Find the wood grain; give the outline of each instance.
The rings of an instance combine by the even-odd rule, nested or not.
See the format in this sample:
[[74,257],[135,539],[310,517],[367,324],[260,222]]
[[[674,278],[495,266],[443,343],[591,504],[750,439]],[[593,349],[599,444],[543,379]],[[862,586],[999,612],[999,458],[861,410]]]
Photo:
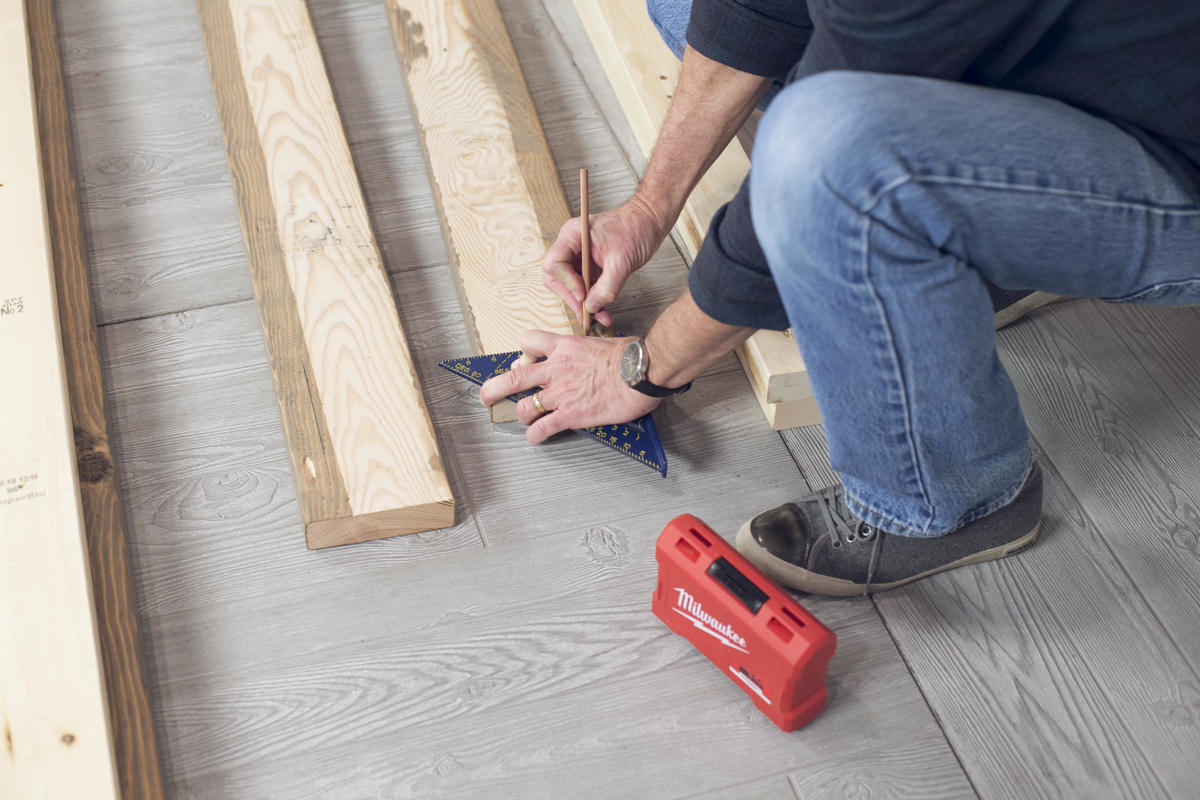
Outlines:
[[[541,260],[569,215],[558,175],[500,12],[494,0],[386,0],[398,57],[405,73],[413,116],[417,125],[472,348],[478,355],[519,349],[521,333],[532,328],[568,335],[581,329],[563,305],[541,282]],[[516,418],[510,403],[493,415],[497,422]]]
[[[1187,411],[1168,424],[1175,429],[1182,419],[1200,420],[1196,393],[1145,392],[1121,381],[1109,382],[1136,362],[1160,367],[1138,377],[1149,384],[1189,369],[1173,348],[1165,347],[1169,360],[1148,352],[1189,331],[1182,325],[1160,327],[1130,354],[1092,304],[1078,303],[1048,311],[1036,324],[1024,324],[1001,334],[1002,351],[1018,385],[1028,383],[1022,397],[1039,441],[1052,441],[1057,455],[1037,447],[1046,478],[1042,538],[1032,549],[1011,559],[945,573],[899,591],[878,595],[875,602],[980,794],[999,798],[1114,797],[1172,797],[1191,793],[1196,771],[1187,754],[1200,748],[1200,674],[1197,670],[1195,626],[1186,621],[1195,609],[1176,580],[1187,565],[1164,548],[1150,560],[1136,551],[1163,539],[1147,521],[1163,514],[1159,507],[1135,506],[1092,484],[1105,473],[1128,481],[1139,465],[1128,460],[1091,469],[1111,460],[1116,436],[1124,438],[1144,413],[1160,417],[1153,409],[1182,401]],[[785,440],[814,489],[834,482],[820,427],[786,432]],[[1098,412],[1110,427],[1106,438],[1088,430],[1090,414]],[[1151,482],[1135,478],[1133,486],[1156,487],[1167,473],[1157,473]],[[1058,463],[1078,482],[1073,490]],[[1195,481],[1166,478],[1178,487]],[[1062,441],[1073,442],[1073,451],[1062,451]],[[1068,331],[1087,331],[1086,337],[1069,336]],[[1058,410],[1046,416],[1047,403]]]
[[[198,796],[217,794],[239,797],[518,796],[569,796],[571,782],[593,784],[615,758],[623,763],[600,796],[677,797],[729,785],[736,777],[838,763],[853,782],[874,787],[922,785],[924,797],[960,797],[968,785],[923,706],[870,605],[817,601],[812,610],[842,633],[846,646],[829,677],[834,698],[811,737],[783,737],[706,660],[647,613],[647,593],[654,580],[653,538],[606,525],[564,529],[552,539],[498,542],[496,546],[424,565],[402,581],[382,579],[387,571],[372,569],[355,598],[320,583],[311,588],[332,600],[305,614],[280,595],[161,619],[162,634],[180,636],[197,626],[204,630],[229,615],[264,614],[276,622],[259,632],[232,632],[219,656],[168,654],[171,694],[205,698],[174,717],[171,750],[189,763],[185,787]],[[874,741],[846,740],[827,732],[861,726],[881,713],[896,720],[889,742]],[[556,564],[539,578],[537,595],[512,593],[513,578],[535,563]],[[326,632],[317,653],[303,644],[314,629]],[[389,613],[347,615],[348,609],[369,607]],[[718,746],[734,736],[745,748]],[[447,583],[444,570],[453,570],[461,579]],[[651,722],[638,708],[656,707]],[[346,714],[354,714],[355,725],[339,724]],[[353,761],[354,771],[332,767]]]
[[60,331],[64,356],[92,584],[121,797],[125,800],[163,798],[163,785],[141,653],[141,639],[132,574],[128,562],[124,512],[110,448],[102,376],[86,258],[86,250],[73,167],[70,129],[59,49],[54,2],[26,2],[49,228],[55,273]]
[[30,50],[23,0],[0,0],[0,105],[0,238],[6,246],[0,263],[0,362],[7,370],[0,401],[0,420],[4,425],[0,448],[0,641],[0,796],[13,798],[74,797],[117,798],[119,790],[91,582],[64,358],[58,322],[54,264],[42,174]]
[[311,547],[322,547],[452,525],[453,500],[374,238],[308,13],[303,1],[198,0],[242,218],[244,234],[266,339],[275,369],[277,389]]
[[[118,465],[139,567],[138,597],[154,649],[194,653],[187,639],[164,639],[154,630],[155,620],[166,614],[191,614],[202,608],[283,591],[334,574],[362,575],[367,568],[420,569],[419,560],[483,547],[447,431],[486,413],[467,397],[467,383],[433,366],[438,355],[462,351],[464,343],[452,285],[425,292],[445,275],[445,264],[403,274],[408,291],[421,286],[423,298],[406,303],[405,327],[415,342],[428,342],[436,350],[415,350],[419,363],[431,365],[423,381],[456,497],[459,522],[451,528],[315,553],[296,546],[296,532],[303,523],[290,473],[289,458],[254,300],[103,327],[113,436],[120,444]],[[223,224],[238,225],[233,211]],[[154,656],[162,671],[163,654]]]
[[[671,102],[680,71],[679,62],[662,41],[648,17],[644,0],[573,0],[575,8],[645,159],[649,159]],[[793,339],[786,332],[760,331],[738,349],[738,356],[760,395],[770,403],[809,399],[812,393],[805,366]],[[712,165],[693,190],[676,225],[677,237],[689,262],[695,259],[715,211],[732,198],[749,171],[749,160],[736,138]],[[774,428],[807,423],[813,409],[811,403],[802,411],[792,408],[765,412]]]
[[[312,11],[367,197],[382,196],[408,216],[378,236],[384,252],[416,251],[392,285],[459,504],[456,528],[312,553],[293,547],[299,516],[254,302],[242,301],[124,321],[102,328],[118,462],[127,501],[170,796],[179,798],[552,797],[603,794],[612,776],[612,796],[750,796],[788,790],[782,775],[876,795],[969,797],[970,788],[869,605],[836,601],[812,608],[844,637],[828,725],[800,738],[780,735],[724,678],[648,614],[653,535],[683,506],[727,531],[796,482],[795,468],[777,436],[760,424],[738,366],[726,357],[660,421],[673,466],[668,480],[569,434],[542,448],[528,447],[514,426],[492,426],[467,383],[432,365],[469,347],[452,280],[441,253],[424,250],[425,230],[438,224],[432,205],[397,199],[423,175],[413,141],[389,141],[411,124],[398,104],[378,103],[395,60],[383,4],[375,0],[313,0]],[[597,159],[590,180],[597,206],[625,196],[635,181],[538,2],[505,0],[501,5],[571,201],[576,165]],[[667,246],[630,281],[619,309],[623,323],[639,329],[672,300],[685,273],[676,249]],[[141,185],[132,181],[105,194],[112,230],[129,227],[104,264],[114,275],[126,258],[154,258],[136,199]],[[130,47],[181,33],[145,25],[161,12],[139,0],[104,0],[126,27]],[[211,242],[237,236],[237,213],[232,206],[181,221],[165,247],[192,234]],[[165,158],[221,144],[179,140]],[[891,740],[874,734],[892,717],[903,720]],[[82,145],[84,156],[112,146],[93,138]],[[528,504],[531,484],[544,498],[534,513]],[[769,775],[776,779],[739,793],[735,788]],[[185,285],[168,301],[186,306]],[[142,142],[134,132],[125,147],[136,152]],[[80,0],[93,19],[101,4]]]

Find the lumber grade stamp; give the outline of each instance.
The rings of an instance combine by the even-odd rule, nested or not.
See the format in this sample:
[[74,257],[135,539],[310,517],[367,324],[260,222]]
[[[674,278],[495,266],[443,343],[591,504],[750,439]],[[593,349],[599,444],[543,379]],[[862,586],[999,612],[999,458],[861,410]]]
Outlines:
[[55,273],[59,319],[82,508],[91,567],[93,594],[121,796],[126,800],[163,798],[163,786],[144,668],[132,576],[128,562],[124,511],[109,446],[102,374],[86,260],[86,249],[73,170],[70,130],[55,16],[55,2],[26,1],[49,232]]
[[[520,349],[520,334],[531,328],[563,334],[578,332],[577,323],[565,307],[541,282],[541,259],[570,214],[546,140],[495,0],[386,0],[398,57],[406,76],[410,103],[420,132],[422,147],[470,340],[477,355]],[[516,419],[511,402],[492,415],[495,422]]]
[[309,547],[318,548],[453,525],[454,503],[374,236],[308,11],[303,0],[197,0],[263,330],[271,362]]
[[24,0],[0,0],[0,127],[0,239],[6,244],[0,263],[0,403],[0,717],[0,798],[74,797],[117,798],[119,790],[92,591],[64,361],[58,322],[53,256],[39,153],[38,126]]
[[[573,0],[574,6],[644,156],[649,158],[672,99],[680,69],[678,61],[658,36],[648,16],[644,0]],[[805,366],[794,341],[788,333],[762,330],[737,349],[737,353],[773,428],[787,427],[783,420],[807,420],[806,425],[820,420],[813,417],[812,393]],[[697,183],[675,227],[676,237],[689,261],[695,259],[714,213],[734,195],[749,170],[749,159],[736,137]],[[767,406],[777,403],[789,403],[788,407],[772,409]]]

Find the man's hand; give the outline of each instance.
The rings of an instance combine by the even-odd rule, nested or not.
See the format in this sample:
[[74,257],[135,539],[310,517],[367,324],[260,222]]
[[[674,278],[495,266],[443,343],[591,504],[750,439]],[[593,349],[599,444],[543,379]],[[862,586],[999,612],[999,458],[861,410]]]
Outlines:
[[585,299],[581,271],[581,223],[579,218],[574,218],[565,223],[543,261],[543,283],[567,304],[578,317],[582,318],[583,303],[587,303],[587,310],[606,326],[612,326],[612,316],[605,308],[615,300],[628,277],[647,262],[662,243],[669,231],[671,222],[657,215],[636,195],[614,210],[590,215],[591,259],[601,269]]
[[539,331],[530,331],[522,336],[522,347],[526,355],[546,360],[517,367],[484,383],[480,391],[481,403],[490,406],[509,395],[540,386],[539,398],[547,413],[541,415],[531,397],[523,398],[516,406],[519,420],[529,427],[525,434],[530,443],[538,444],[554,434],[567,429],[628,422],[639,418],[655,408],[660,401],[632,389],[621,380],[618,367],[621,355],[629,339],[565,336]]

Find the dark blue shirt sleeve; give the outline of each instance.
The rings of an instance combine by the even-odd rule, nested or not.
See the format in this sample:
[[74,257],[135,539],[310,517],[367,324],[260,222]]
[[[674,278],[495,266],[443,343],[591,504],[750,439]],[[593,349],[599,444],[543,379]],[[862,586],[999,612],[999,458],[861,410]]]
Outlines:
[[[813,4],[811,16],[804,0],[695,0],[687,35],[689,44],[706,56],[733,68],[760,75],[776,75],[789,71],[790,81],[833,69],[865,70],[962,80],[980,54],[1008,37],[1015,53],[1024,52],[1053,22],[1067,0],[831,0]],[[688,288],[701,310],[723,323],[748,327],[782,329],[788,327],[786,313],[751,223],[747,178],[732,201],[717,212],[691,269]]]
[[710,59],[742,71],[766,77],[778,77],[786,74],[800,58],[813,31],[813,27],[805,0],[694,0],[686,36],[688,44]]
[[751,223],[747,179],[733,199],[715,214],[706,237],[689,274],[689,290],[698,307],[707,315],[725,324],[756,328],[783,330],[790,327],[784,307]]

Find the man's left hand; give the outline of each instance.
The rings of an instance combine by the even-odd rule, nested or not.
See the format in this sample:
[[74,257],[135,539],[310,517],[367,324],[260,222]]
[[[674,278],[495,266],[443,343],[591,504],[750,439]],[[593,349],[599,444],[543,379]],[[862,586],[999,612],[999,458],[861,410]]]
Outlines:
[[631,339],[556,335],[542,331],[530,331],[522,336],[522,349],[526,355],[543,361],[519,366],[484,383],[480,391],[481,403],[490,406],[510,395],[540,386],[538,397],[546,413],[539,411],[532,396],[518,401],[516,408],[519,420],[529,427],[525,434],[530,443],[537,444],[563,430],[629,422],[639,418],[655,408],[661,401],[632,389],[619,376],[619,363],[623,350]]

